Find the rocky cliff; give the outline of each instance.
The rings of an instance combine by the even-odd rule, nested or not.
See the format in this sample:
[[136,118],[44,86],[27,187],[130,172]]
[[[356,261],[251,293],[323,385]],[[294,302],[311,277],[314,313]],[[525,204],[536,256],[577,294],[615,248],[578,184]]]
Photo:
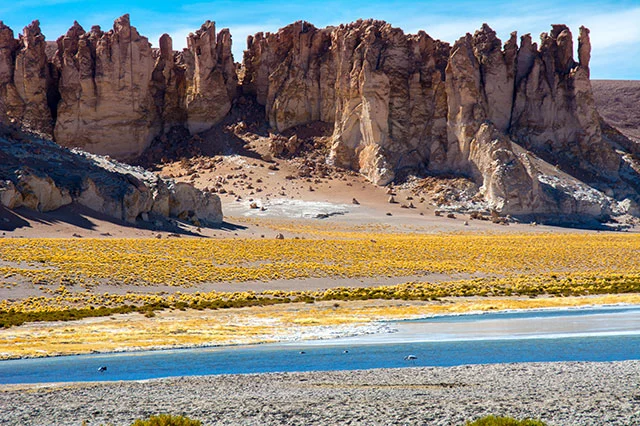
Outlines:
[[45,38],[40,31],[39,22],[35,21],[26,27],[18,39],[14,39],[13,31],[0,21],[0,114],[30,127],[50,134],[53,126],[52,116],[47,97],[48,87],[51,83],[51,76],[45,50]]
[[[127,14],[116,21],[108,33],[95,26],[88,33],[76,23],[57,43],[57,51],[47,59],[45,42],[36,20],[16,41],[11,30],[0,23],[0,115],[46,134],[53,133],[57,142],[126,160],[141,154],[154,139],[178,127],[191,134],[206,131],[226,117],[239,93],[263,106],[265,119],[275,132],[284,132],[319,121],[333,127],[327,162],[360,172],[377,185],[385,185],[408,167],[418,173],[464,175],[475,182],[489,207],[509,214],[558,213],[603,216],[619,210],[618,201],[633,211],[640,198],[640,166],[636,142],[610,138],[602,130],[589,79],[590,43],[588,28],[580,28],[576,50],[569,27],[554,24],[549,33],[543,33],[538,46],[527,33],[518,40],[516,32],[503,44],[488,24],[450,44],[433,39],[423,32],[411,36],[382,21],[362,20],[346,25],[319,29],[306,22],[296,22],[274,33],[250,35],[239,74],[231,53],[231,35],[227,29],[216,33],[215,24],[208,21],[187,39],[187,49],[175,53],[169,35],[162,36],[157,50],[131,26]],[[585,191],[574,191],[583,184],[595,191],[584,197]]]
[[[330,160],[337,165],[359,171],[376,184],[387,184],[406,166],[433,173],[463,174],[476,182],[490,207],[510,214],[548,213],[604,216],[617,209],[615,199],[628,199],[625,205],[635,206],[638,200],[638,161],[621,151],[621,147],[603,136],[589,81],[590,42],[588,29],[581,27],[578,39],[578,60],[573,60],[573,35],[565,25],[553,25],[550,33],[542,33],[539,48],[527,33],[518,43],[515,32],[504,45],[487,24],[473,34],[467,34],[450,46],[423,33],[408,35],[384,22],[369,20],[319,30],[307,23],[299,22],[282,29],[275,34],[259,34],[249,38],[245,55],[243,88],[265,106],[266,116],[271,126],[280,131],[316,120],[334,124]],[[574,191],[584,181],[595,191],[583,197],[584,191]]]
[[52,57],[47,58],[45,40],[36,21],[26,28],[18,40],[14,39],[12,30],[0,23],[0,113],[3,117],[20,122],[30,129],[54,136],[59,145],[81,147],[96,154],[107,154],[120,159],[131,159],[141,154],[157,136],[175,126],[186,127],[193,132],[205,131],[224,118],[229,110],[236,91],[237,79],[231,49],[231,38],[227,29],[216,34],[215,25],[208,21],[188,39],[188,49],[174,53],[169,35],[162,36],[159,50],[152,48],[147,38],[140,35],[130,23],[129,16],[125,15],[115,21],[112,29],[106,32],[96,26],[87,32],[76,22],[57,42],[57,49]]

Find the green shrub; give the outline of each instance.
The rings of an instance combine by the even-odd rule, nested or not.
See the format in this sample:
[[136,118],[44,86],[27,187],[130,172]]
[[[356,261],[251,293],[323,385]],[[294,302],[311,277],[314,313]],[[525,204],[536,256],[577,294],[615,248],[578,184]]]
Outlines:
[[193,420],[188,418],[184,416],[174,416],[166,414],[160,414],[162,415],[152,416],[148,419],[144,420],[139,419],[134,422],[131,426],[202,426],[202,423],[198,420]]
[[469,426],[547,426],[542,421],[529,419],[521,420],[517,420],[513,418],[507,417],[486,416],[486,417],[481,418],[474,421],[473,422],[467,421],[466,425]]

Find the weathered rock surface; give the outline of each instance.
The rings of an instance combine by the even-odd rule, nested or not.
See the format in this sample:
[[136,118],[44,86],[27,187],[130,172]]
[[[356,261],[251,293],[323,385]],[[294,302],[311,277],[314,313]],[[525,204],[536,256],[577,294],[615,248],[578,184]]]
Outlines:
[[[271,126],[279,131],[314,121],[334,123],[330,160],[337,165],[359,171],[376,184],[387,184],[406,165],[434,173],[465,174],[477,183],[490,207],[509,214],[550,213],[607,216],[616,202],[630,197],[637,201],[640,178],[615,144],[603,136],[589,81],[590,42],[588,29],[581,27],[578,42],[578,61],[574,61],[572,34],[565,25],[553,25],[551,33],[542,33],[540,48],[525,34],[518,45],[516,32],[504,45],[488,25],[461,38],[451,47],[424,34],[408,35],[384,22],[368,20],[319,30],[307,23],[297,22],[275,33],[250,37],[245,55],[243,89],[265,105],[266,116]],[[566,199],[581,181],[594,187],[597,197]]]
[[13,31],[0,21],[0,116],[19,122],[24,126],[51,135],[53,123],[51,113],[47,100],[47,86],[50,76],[45,50],[45,39],[40,30],[39,21],[34,21],[24,29],[18,40],[13,39]]
[[231,51],[231,36],[228,29],[224,29],[218,34],[216,40],[215,23],[208,21],[195,33],[190,34],[187,40],[190,66],[187,66],[187,83],[186,105],[188,120],[188,128],[191,133],[197,133],[207,130],[226,116],[231,107],[231,101],[235,96],[237,84],[237,77]]
[[305,22],[297,22],[275,33],[259,34],[248,39],[248,48],[245,53],[243,89],[245,93],[255,95],[258,102],[265,105],[267,117],[272,127],[280,131],[302,124],[318,121],[334,123],[334,132],[331,159],[337,165],[358,170],[376,183],[385,184],[394,178],[393,168],[399,163],[407,162],[406,156],[428,160],[432,155],[436,163],[441,160],[446,131],[446,100],[444,88],[444,72],[449,45],[432,39],[422,31],[417,36],[406,36],[400,30],[380,21],[367,20],[320,30]]
[[216,195],[200,191],[189,184],[166,181],[143,169],[116,162],[108,158],[87,153],[82,151],[63,148],[52,142],[24,135],[19,132],[8,130],[0,125],[0,201],[4,207],[11,209],[22,207],[43,212],[51,211],[74,202],[115,219],[133,223],[146,213],[167,217],[176,217],[210,224],[221,223],[223,218],[220,201]]
[[169,200],[170,216],[189,218],[191,215],[200,220],[212,223],[218,223],[222,222],[222,212],[220,199],[217,195],[209,193],[204,193],[193,187],[191,184],[182,182],[178,183],[173,183],[169,185],[170,196]]
[[76,22],[64,37],[58,38],[58,49],[55,60],[60,73],[59,88],[61,99],[58,106],[55,130],[55,140],[62,145],[81,148],[99,154],[108,154],[118,158],[126,158],[139,155],[159,132],[159,123],[150,84],[155,63],[154,54],[147,38],[140,36],[135,28],[130,25],[129,17],[126,15],[116,20],[112,30],[104,32],[98,27],[94,27],[87,33]]
[[37,21],[26,27],[19,40],[15,40],[11,29],[0,23],[0,121],[15,120],[31,129],[48,135],[53,134],[59,144],[70,147],[80,147],[96,154],[107,154],[119,159],[131,159],[140,155],[151,143],[154,138],[176,126],[186,127],[193,133],[207,130],[225,117],[237,90],[237,78],[231,50],[231,37],[228,29],[216,34],[214,24],[208,21],[195,33],[188,37],[189,47],[182,52],[174,52],[169,35],[162,35],[159,50],[152,48],[147,38],[140,35],[130,22],[128,14],[115,20],[112,30],[105,32],[96,26],[87,32],[76,22],[57,42],[57,52],[48,60],[46,53],[46,43]]
[[[265,119],[275,132],[290,132],[271,147],[274,155],[295,155],[298,149],[295,127],[315,123],[333,127],[327,162],[359,172],[378,185],[388,184],[407,168],[423,173],[464,176],[475,182],[489,207],[506,214],[548,213],[605,216],[620,209],[635,210],[640,200],[640,146],[622,135],[603,132],[589,80],[590,43],[589,30],[581,26],[575,60],[572,34],[565,25],[553,25],[550,33],[542,33],[539,47],[528,34],[518,39],[515,32],[504,45],[488,24],[450,45],[424,34],[410,35],[382,21],[367,20],[321,29],[301,20],[274,33],[259,33],[248,38],[239,82],[231,51],[231,35],[227,29],[216,33],[215,24],[209,21],[187,38],[188,49],[175,53],[170,36],[164,34],[156,50],[131,26],[127,14],[116,21],[108,33],[95,26],[88,33],[76,23],[57,43],[57,51],[50,56],[36,20],[17,41],[9,28],[0,23],[0,121],[9,119],[46,134],[53,132],[58,143],[124,159],[140,155],[155,138],[167,140],[166,134],[185,135],[206,131],[227,117],[239,90],[264,107]],[[130,203],[143,206],[122,214],[129,217],[148,208],[148,199],[156,197],[155,212],[172,213],[168,192],[158,189],[157,196],[144,194]],[[185,202],[193,212],[207,199]],[[4,198],[16,204],[8,186],[3,189]],[[97,200],[93,190],[88,182],[86,199]]]

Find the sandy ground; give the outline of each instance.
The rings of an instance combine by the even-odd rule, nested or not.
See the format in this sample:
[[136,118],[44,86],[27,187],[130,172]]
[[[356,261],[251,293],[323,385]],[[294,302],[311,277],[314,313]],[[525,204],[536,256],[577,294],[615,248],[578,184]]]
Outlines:
[[170,378],[135,382],[0,386],[0,423],[8,425],[78,425],[85,421],[90,425],[106,424],[129,425],[136,419],[160,413],[182,414],[201,421],[206,425],[332,425],[336,424],[369,425],[409,424],[460,425],[469,420],[492,414],[522,418],[538,418],[550,425],[640,425],[640,360],[608,363],[531,363],[464,366],[445,368],[410,368],[331,372],[283,373]]
[[[355,173],[335,170],[331,173],[312,173],[311,177],[298,177],[302,168],[299,158],[265,161],[261,156],[265,151],[265,139],[248,145],[253,157],[236,155],[201,157],[163,164],[157,170],[160,175],[191,183],[202,189],[215,189],[221,198],[225,220],[220,226],[210,228],[194,226],[188,223],[176,221],[162,228],[140,221],[134,226],[102,216],[78,206],[67,206],[54,212],[38,213],[22,209],[12,212],[0,207],[0,238],[42,237],[51,238],[107,238],[111,237],[152,238],[202,237],[215,238],[274,238],[282,224],[289,224],[342,228],[365,227],[392,232],[422,232],[426,233],[449,232],[567,232],[566,228],[547,226],[533,226],[529,223],[512,223],[508,226],[470,219],[469,215],[456,214],[455,218],[437,217],[430,198],[416,196],[408,186],[385,188],[373,185]],[[284,237],[306,236],[302,232]],[[396,203],[388,203],[392,195]],[[259,208],[250,208],[253,202]]]

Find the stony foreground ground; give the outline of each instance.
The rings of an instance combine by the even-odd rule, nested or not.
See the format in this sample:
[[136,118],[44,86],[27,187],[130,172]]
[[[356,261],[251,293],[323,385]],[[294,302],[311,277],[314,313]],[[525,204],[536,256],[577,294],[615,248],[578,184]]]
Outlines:
[[0,425],[80,425],[84,421],[89,425],[108,424],[128,426],[134,419],[160,413],[183,414],[208,424],[287,424],[292,425],[315,424],[351,424],[374,425],[392,424],[461,425],[467,420],[490,414],[538,418],[552,425],[640,425],[640,360],[610,363],[542,363],[465,366],[446,368],[413,368],[352,371],[170,378],[138,382],[84,383],[52,385],[8,386],[0,387]]

